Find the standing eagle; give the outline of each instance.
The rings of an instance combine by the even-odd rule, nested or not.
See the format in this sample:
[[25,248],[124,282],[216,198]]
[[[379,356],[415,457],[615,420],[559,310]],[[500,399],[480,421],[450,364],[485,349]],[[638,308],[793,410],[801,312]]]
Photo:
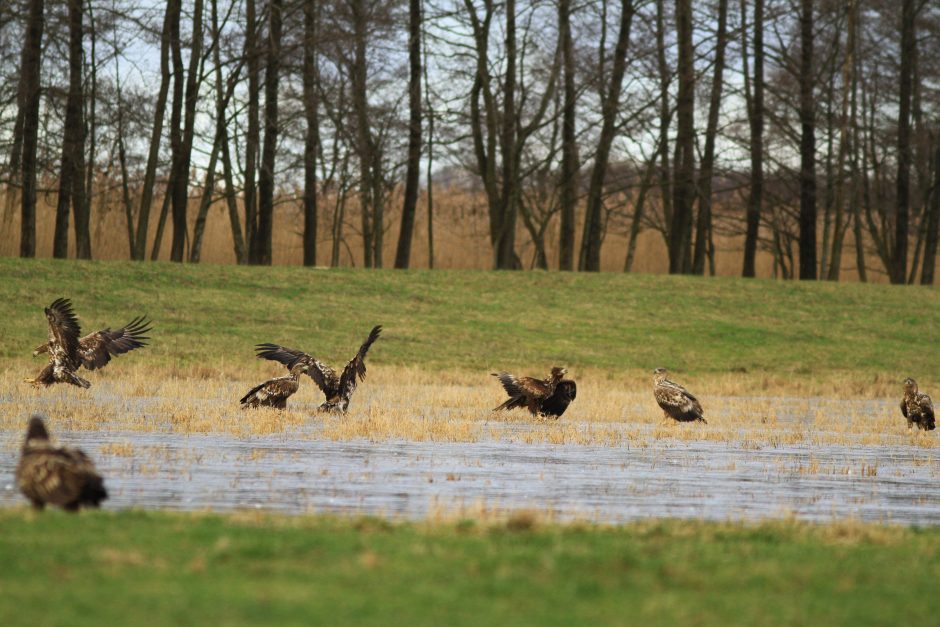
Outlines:
[[270,379],[252,388],[240,401],[242,408],[255,408],[263,406],[285,410],[287,399],[299,390],[299,374],[308,372],[309,364],[302,362],[297,362],[290,369],[290,375]]
[[102,480],[90,458],[81,450],[68,447],[55,447],[50,443],[49,436],[42,419],[34,415],[28,422],[26,437],[15,473],[18,487],[36,509],[43,509],[46,504],[57,505],[68,511],[77,511],[81,506],[98,507],[108,496]]
[[80,366],[92,371],[108,364],[112,357],[146,346],[149,339],[145,334],[151,330],[150,322],[143,316],[135,318],[122,328],[112,331],[109,327],[80,338],[80,326],[69,299],[61,298],[53,302],[45,311],[49,327],[49,340],[35,349],[32,355],[50,354],[49,362],[36,378],[25,380],[35,385],[50,385],[54,383],[65,382],[86,388],[90,386],[89,382],[74,373]]
[[370,347],[378,338],[382,330],[381,325],[377,325],[373,329],[354,357],[347,363],[341,374],[337,375],[336,371],[310,355],[301,351],[269,343],[256,345],[257,357],[276,361],[288,367],[292,372],[299,363],[307,366],[306,374],[311,377],[324,394],[327,400],[318,407],[319,411],[325,411],[345,413],[358,381],[363,381],[366,373],[365,358]]
[[654,395],[658,404],[663,410],[666,417],[670,417],[680,422],[689,422],[700,421],[707,424],[703,416],[703,409],[698,399],[681,386],[667,378],[667,370],[663,368],[658,368],[653,371]]
[[905,378],[904,383],[904,396],[900,404],[901,411],[907,422],[910,430],[915,423],[920,429],[928,431],[935,429],[935,416],[931,398],[926,394],[918,391],[918,384],[913,378]]
[[561,378],[568,372],[564,367],[553,367],[549,377],[543,380],[530,377],[518,377],[506,372],[492,373],[497,377],[510,398],[505,402],[497,407],[492,411],[509,410],[521,407],[527,407],[531,414],[540,416],[558,418],[565,412],[568,406],[576,397],[577,390],[575,381]]

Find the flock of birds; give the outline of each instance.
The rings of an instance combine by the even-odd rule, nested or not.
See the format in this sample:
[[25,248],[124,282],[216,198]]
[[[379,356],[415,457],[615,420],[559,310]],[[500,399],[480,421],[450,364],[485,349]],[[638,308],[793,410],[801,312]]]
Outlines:
[[[151,322],[141,315],[116,331],[106,328],[82,337],[80,326],[69,299],[59,298],[44,310],[48,325],[48,341],[34,350],[34,355],[49,354],[48,362],[36,377],[24,380],[38,387],[62,383],[88,388],[92,384],[77,374],[80,369],[95,370],[106,366],[113,357],[148,345]],[[103,481],[90,458],[79,449],[53,446],[42,418],[33,415],[29,421],[16,473],[17,486],[35,508],[42,509],[46,504],[57,505],[68,511],[75,511],[83,506],[97,507],[108,496]],[[380,335],[383,328],[377,324],[341,373],[302,351],[270,343],[256,345],[257,357],[278,362],[288,369],[289,375],[272,378],[252,388],[239,400],[242,408],[270,407],[284,409],[288,398],[298,391],[301,374],[309,375],[327,399],[317,409],[321,411],[346,413],[353,392],[366,375],[365,358],[370,348]],[[509,398],[492,411],[526,408],[532,415],[558,419],[577,396],[576,381],[564,378],[568,370],[555,366],[547,378],[519,377],[506,372],[494,373]],[[666,368],[653,370],[654,397],[664,412],[664,418],[682,422],[706,422],[702,406],[698,399],[682,386],[668,379]],[[904,396],[899,407],[911,430],[915,424],[921,430],[934,430],[935,416],[931,398],[919,390],[915,379],[904,380]]]

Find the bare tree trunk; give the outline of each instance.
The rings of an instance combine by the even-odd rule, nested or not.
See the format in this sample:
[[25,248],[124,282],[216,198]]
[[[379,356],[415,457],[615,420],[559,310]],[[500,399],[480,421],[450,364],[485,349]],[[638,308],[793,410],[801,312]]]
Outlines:
[[[699,206],[692,271],[696,275],[704,275],[709,235],[712,229],[711,209],[712,205],[712,180],[714,168],[716,137],[718,133],[718,122],[724,78],[723,73],[727,40],[727,24],[728,0],[719,0],[715,58],[706,132],[706,139],[699,177],[698,194]],[[756,0],[758,5],[762,5],[762,0]]]
[[427,230],[428,238],[428,269],[434,269],[434,241],[433,218],[434,211],[433,196],[434,120],[434,111],[432,107],[430,85],[428,74],[428,65],[427,36],[423,38],[424,54],[423,75],[424,85],[425,107],[428,116],[427,163],[426,177],[427,185],[427,206],[428,218]]
[[921,281],[922,285],[930,285],[934,283],[936,261],[940,223],[940,132],[934,136],[934,174],[927,220],[923,263]]
[[265,94],[264,139],[258,184],[259,194],[258,212],[257,251],[256,263],[263,265],[272,265],[274,175],[278,127],[278,80],[280,68],[282,9],[282,0],[269,0],[267,57],[264,86]]
[[801,0],[801,56],[800,79],[801,160],[800,183],[801,194],[800,201],[800,231],[799,246],[800,280],[815,280],[817,276],[816,227],[817,218],[816,197],[815,150],[815,101],[813,92],[814,80],[813,60],[814,26],[814,11],[813,0]]
[[497,239],[495,268],[500,269],[517,269],[514,241],[518,206],[516,171],[514,167],[517,148],[516,141],[516,126],[518,122],[515,102],[516,90],[517,41],[516,36],[516,0],[506,0],[506,33],[505,37],[506,55],[506,68],[503,91],[503,107],[500,136],[502,163],[500,202],[502,210],[502,220]]
[[[76,178],[73,182],[73,211],[76,246],[76,257],[80,259],[92,259],[90,229],[90,221],[97,149],[97,127],[96,110],[98,97],[97,88],[97,32],[95,28],[93,4],[88,0],[89,31],[90,35],[89,75],[90,93],[87,99],[88,109],[81,131],[81,147],[76,153]],[[86,127],[88,131],[88,162],[86,168],[84,146]],[[77,11],[82,12],[81,0],[78,0],[79,4]],[[85,177],[83,186],[81,178]]]
[[562,156],[560,176],[560,223],[559,246],[559,269],[570,271],[574,268],[575,222],[575,209],[577,200],[578,174],[579,169],[576,136],[576,98],[574,56],[570,21],[571,0],[559,0],[559,28],[561,32],[561,41],[563,64],[563,91],[564,97],[562,119]]
[[145,260],[150,211],[152,203],[154,186],[165,112],[171,77],[169,66],[171,31],[171,18],[176,6],[173,2],[168,2],[166,10],[162,33],[160,58],[161,80],[156,102],[148,156],[139,208],[136,236],[133,248],[132,259],[137,260]]
[[678,61],[677,130],[674,158],[673,214],[669,229],[669,273],[687,273],[691,268],[688,262],[692,219],[692,205],[695,196],[694,163],[694,95],[695,81],[692,39],[692,21],[691,0],[676,0],[676,15],[679,56]]
[[70,204],[77,204],[82,201],[84,172],[79,167],[80,156],[84,149],[84,134],[82,108],[82,74],[83,32],[82,0],[68,0],[69,26],[69,88],[66,105],[59,185],[53,243],[53,258],[68,258],[68,236],[70,212]]
[[43,29],[44,25],[44,0],[30,0],[21,60],[21,68],[19,98],[19,106],[23,112],[23,132],[21,166],[22,193],[21,198],[21,224],[20,257],[34,257],[36,245],[36,160],[38,137],[40,98],[40,79]]
[[658,150],[649,158],[636,203],[628,240],[628,246],[623,271],[627,273],[631,272],[634,261],[638,235],[640,233],[647,195],[651,186],[658,158]]
[[394,267],[402,269],[409,267],[419,189],[419,180],[422,136],[421,85],[422,74],[421,51],[421,27],[422,15],[421,0],[409,0],[409,138],[405,188],[399,237]]
[[172,196],[168,185],[162,203],[156,231],[151,253],[151,261],[158,261],[159,255],[162,245],[162,240],[169,212]]
[[621,12],[618,38],[613,59],[613,68],[607,92],[602,101],[602,125],[588,191],[586,212],[579,263],[579,271],[600,271],[601,225],[601,213],[604,184],[606,176],[610,150],[615,135],[615,126],[623,79],[627,64],[626,60],[634,12],[633,0],[621,0]]
[[257,200],[256,175],[260,141],[259,105],[260,87],[260,55],[258,49],[259,20],[256,14],[256,0],[246,0],[246,28],[245,43],[248,72],[248,116],[245,143],[245,157],[243,197],[245,216],[245,236],[249,252],[249,264],[259,264],[256,238],[257,222]]
[[659,182],[664,222],[667,226],[672,221],[672,172],[670,164],[671,160],[669,154],[669,133],[672,115],[670,104],[669,86],[671,82],[671,69],[667,63],[666,54],[665,31],[665,0],[656,0],[656,33],[657,63],[660,81],[659,108]]
[[[764,86],[764,51],[763,40],[764,18],[764,0],[754,0],[754,54],[753,99],[748,102],[748,114],[751,141],[750,146],[751,167],[749,197],[747,207],[746,230],[742,276],[753,278],[756,274],[756,256],[763,199],[763,144],[764,110],[763,98]],[[742,0],[742,13],[745,9],[745,4]]]
[[902,0],[899,107],[897,143],[898,166],[896,184],[896,216],[894,256],[890,282],[897,284],[905,284],[907,276],[908,238],[910,214],[910,168],[911,160],[910,127],[912,83],[912,64],[915,42],[915,0]]
[[[354,28],[354,59],[351,74],[352,103],[355,114],[357,150],[360,164],[359,192],[362,228],[364,266],[369,269],[378,263],[373,258],[374,249],[372,212],[373,192],[375,185],[373,178],[376,174],[372,167],[375,148],[372,139],[368,116],[367,75],[367,47],[366,8],[364,0],[351,0]],[[374,224],[375,230],[381,230],[381,224]]]
[[317,193],[317,156],[320,149],[318,85],[319,78],[318,63],[316,52],[319,3],[315,0],[308,0],[304,5],[303,92],[306,126],[304,164],[304,191],[303,195],[304,217],[303,246],[303,265],[308,266],[316,266],[316,253],[318,218]]

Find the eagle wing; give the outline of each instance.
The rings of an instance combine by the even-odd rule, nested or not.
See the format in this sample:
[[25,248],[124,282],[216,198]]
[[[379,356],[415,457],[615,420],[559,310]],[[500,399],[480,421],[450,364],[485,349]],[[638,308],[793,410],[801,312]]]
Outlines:
[[655,397],[661,408],[677,419],[687,419],[690,415],[700,419],[703,414],[703,410],[697,398],[681,386],[669,380],[666,380],[656,386],[655,391]]
[[69,299],[58,298],[45,310],[49,329],[49,340],[52,350],[53,359],[61,359],[63,356],[72,362],[77,368],[79,346],[80,326]]
[[123,354],[132,350],[146,346],[149,339],[145,334],[151,330],[150,322],[143,316],[134,319],[122,328],[113,331],[109,328],[92,333],[80,339],[79,343],[81,360],[84,367],[90,370],[103,367],[108,364],[112,356]]
[[286,400],[298,390],[298,382],[292,377],[280,377],[268,380],[254,387],[245,394],[240,400],[241,405],[252,406],[262,405],[284,406]]
[[900,407],[902,415],[906,418],[908,418],[908,414],[907,405],[906,399],[902,399],[900,403]]
[[348,362],[343,371],[339,383],[339,393],[343,396],[348,398],[355,389],[357,381],[364,380],[366,373],[366,368],[364,360],[368,351],[371,346],[380,336],[382,329],[382,325],[376,325],[371,331],[369,335],[358,351],[356,355]]
[[278,362],[290,369],[298,363],[304,363],[308,365],[307,373],[321,390],[329,398],[335,394],[339,386],[339,379],[334,370],[310,355],[299,350],[293,349],[270,343],[257,344],[255,348],[257,357]]

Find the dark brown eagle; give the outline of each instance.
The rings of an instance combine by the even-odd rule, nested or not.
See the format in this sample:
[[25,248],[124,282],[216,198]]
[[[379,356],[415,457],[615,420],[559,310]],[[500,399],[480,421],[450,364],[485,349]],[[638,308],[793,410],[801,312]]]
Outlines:
[[68,511],[77,511],[81,506],[98,507],[108,496],[102,480],[90,458],[81,450],[68,447],[56,447],[52,445],[42,419],[34,415],[28,422],[26,437],[16,471],[16,481],[20,490],[36,509],[43,509],[46,504],[57,505]]
[[326,401],[319,406],[318,410],[344,413],[347,411],[349,402],[358,382],[364,380],[366,372],[365,357],[370,347],[378,338],[382,330],[381,324],[373,328],[357,353],[346,365],[341,374],[337,375],[335,370],[302,351],[268,343],[256,345],[257,357],[275,361],[285,365],[292,371],[297,364],[303,364],[307,366],[306,374],[311,377],[326,397]]
[[69,299],[58,298],[45,311],[49,327],[49,340],[35,349],[33,355],[50,354],[49,362],[36,378],[25,380],[37,386],[63,382],[87,388],[91,383],[75,374],[80,366],[92,371],[108,364],[112,357],[146,346],[149,339],[146,335],[151,329],[150,322],[143,316],[135,318],[122,328],[112,331],[109,327],[79,338],[81,330]]
[[658,368],[653,371],[654,389],[654,395],[657,402],[664,412],[665,416],[680,422],[687,422],[700,421],[707,424],[703,416],[703,409],[698,399],[681,386],[667,378],[667,370],[663,368]]
[[492,411],[509,410],[521,407],[527,407],[531,414],[546,417],[558,418],[565,412],[569,404],[576,398],[577,390],[576,383],[572,380],[562,378],[568,371],[562,367],[553,367],[549,377],[543,380],[530,377],[518,377],[506,372],[492,373],[497,377],[510,398]]
[[907,422],[910,430],[915,423],[920,429],[928,431],[935,429],[935,416],[931,398],[925,393],[919,392],[917,382],[911,378],[905,378],[904,383],[904,396],[900,404],[901,411]]
[[301,362],[297,362],[290,369],[290,375],[270,379],[252,388],[240,401],[242,408],[272,407],[285,410],[287,399],[299,389],[299,375],[308,371],[308,364]]

